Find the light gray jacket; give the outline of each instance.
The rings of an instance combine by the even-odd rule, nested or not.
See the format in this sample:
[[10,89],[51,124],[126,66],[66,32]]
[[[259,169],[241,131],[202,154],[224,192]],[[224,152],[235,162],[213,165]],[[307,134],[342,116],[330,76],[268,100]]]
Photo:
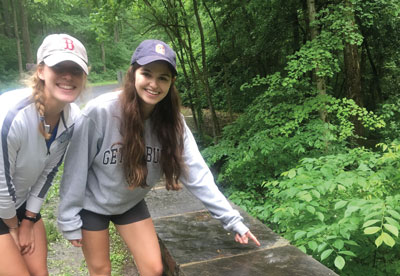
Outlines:
[[38,129],[39,121],[39,115],[36,109],[31,96],[31,89],[21,89],[5,93],[0,96],[0,128],[1,132],[0,149],[0,218],[12,218],[16,213],[16,208],[20,207],[25,201],[27,202],[26,209],[37,214],[40,211],[42,204],[61,163],[69,141],[72,135],[75,120],[80,112],[79,108],[74,104],[67,104],[64,109],[59,123],[56,138],[48,149],[44,138],[40,133]]

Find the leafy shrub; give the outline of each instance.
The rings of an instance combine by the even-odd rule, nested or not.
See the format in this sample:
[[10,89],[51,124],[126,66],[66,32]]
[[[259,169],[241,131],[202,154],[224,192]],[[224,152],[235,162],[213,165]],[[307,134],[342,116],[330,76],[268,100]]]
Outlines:
[[[400,178],[400,147],[397,142],[388,147],[382,144],[383,152],[374,152],[361,148],[352,149],[347,152],[315,158],[304,158],[299,165],[283,173],[277,180],[263,182],[263,200],[255,191],[235,192],[229,198],[234,202],[252,210],[253,214],[269,224],[280,234],[292,242],[303,251],[331,267],[342,271],[340,275],[371,275],[372,270],[377,275],[394,275],[399,273],[398,262],[400,255],[398,234],[400,227],[400,194],[398,190],[398,185]],[[251,198],[257,198],[257,200],[245,200]]]

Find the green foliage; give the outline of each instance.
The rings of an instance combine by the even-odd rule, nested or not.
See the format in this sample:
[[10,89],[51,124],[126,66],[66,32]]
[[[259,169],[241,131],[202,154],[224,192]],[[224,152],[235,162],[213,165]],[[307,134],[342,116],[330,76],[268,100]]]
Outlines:
[[379,106],[378,113],[385,121],[385,127],[379,131],[379,136],[384,138],[386,142],[391,141],[400,137],[400,100],[398,97],[394,97],[389,100],[383,103]]
[[[356,138],[352,118],[356,118],[366,128],[372,130],[379,129],[385,125],[384,121],[376,115],[356,105],[353,100],[343,99],[336,99],[327,95],[318,95],[310,88],[307,81],[294,82],[289,86],[284,84],[288,78],[281,78],[279,73],[265,78],[256,77],[252,83],[243,85],[242,90],[251,89],[255,86],[267,86],[265,93],[257,98],[254,102],[235,122],[224,129],[223,136],[218,144],[206,149],[203,153],[210,164],[223,163],[218,180],[242,188],[250,187],[254,185],[259,186],[263,180],[274,177],[294,166],[302,158],[344,151],[346,146]],[[328,123],[324,123],[319,116],[321,110],[326,111]]]
[[[400,178],[400,146],[397,142],[390,146],[382,145],[382,152],[373,152],[360,148],[356,148],[343,153],[315,158],[304,158],[299,165],[285,172],[276,180],[264,181],[263,186],[263,201],[260,194],[256,200],[246,200],[255,196],[255,191],[241,192],[235,192],[231,195],[230,199],[237,203],[252,209],[256,216],[272,225],[276,231],[292,242],[302,250],[329,266],[334,265],[338,270],[342,270],[341,275],[366,275],[368,269],[381,273],[391,273],[395,267],[395,261],[400,255],[398,234],[400,227],[400,194],[398,190],[398,185]],[[357,274],[353,268],[354,263],[370,263],[369,267],[357,267]],[[384,260],[388,250],[392,255],[397,257]],[[391,265],[390,268],[385,267],[388,261]]]

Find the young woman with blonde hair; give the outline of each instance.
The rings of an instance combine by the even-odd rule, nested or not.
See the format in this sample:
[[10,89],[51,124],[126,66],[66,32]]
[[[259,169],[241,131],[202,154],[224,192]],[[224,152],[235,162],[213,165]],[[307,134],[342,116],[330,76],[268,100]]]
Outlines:
[[1,131],[0,152],[0,247],[2,254],[0,260],[0,275],[48,275],[47,264],[47,244],[44,224],[41,218],[40,211],[42,204],[62,161],[74,128],[74,121],[80,112],[79,108],[72,103],[80,94],[84,88],[88,71],[87,62],[87,54],[84,46],[77,39],[66,34],[54,34],[46,37],[37,52],[37,67],[30,80],[30,87],[7,92],[0,96],[0,127]]
[[81,246],[91,275],[111,275],[108,226],[110,221],[114,223],[134,258],[141,276],[161,275],[163,271],[160,249],[155,229],[144,199],[148,192],[162,176],[166,177],[166,189],[179,190],[178,180],[203,202],[213,216],[221,221],[225,229],[236,232],[236,242],[247,243],[249,238],[259,245],[256,238],[243,223],[242,218],[237,211],[233,209],[214,183],[213,177],[200,154],[195,141],[180,112],[179,96],[174,84],[177,76],[175,52],[164,42],[157,40],[145,40],[138,47],[132,56],[131,65],[126,75],[125,83],[122,91],[104,94],[88,103],[78,121],[66,158],[60,193],[61,197],[58,222],[64,236],[75,246]]

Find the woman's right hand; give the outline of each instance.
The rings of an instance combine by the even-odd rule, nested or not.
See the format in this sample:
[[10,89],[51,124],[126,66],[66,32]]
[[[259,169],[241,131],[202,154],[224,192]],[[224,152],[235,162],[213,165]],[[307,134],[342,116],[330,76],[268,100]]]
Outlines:
[[72,245],[76,247],[82,247],[82,239],[77,239],[79,240],[69,240]]

